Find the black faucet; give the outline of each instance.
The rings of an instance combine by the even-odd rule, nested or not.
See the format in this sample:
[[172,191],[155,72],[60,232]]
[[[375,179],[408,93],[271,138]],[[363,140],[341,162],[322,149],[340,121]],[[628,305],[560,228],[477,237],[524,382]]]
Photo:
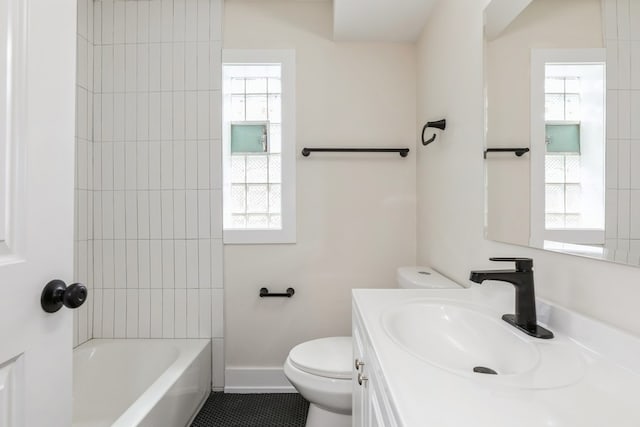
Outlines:
[[497,270],[471,271],[470,276],[470,280],[479,284],[486,280],[492,280],[509,282],[516,287],[515,315],[511,314],[503,314],[502,319],[526,333],[532,336],[543,339],[550,339],[554,336],[552,332],[538,325],[537,320],[535,301],[533,269],[533,260],[529,258],[490,258],[491,261],[510,262],[515,262],[516,270]]

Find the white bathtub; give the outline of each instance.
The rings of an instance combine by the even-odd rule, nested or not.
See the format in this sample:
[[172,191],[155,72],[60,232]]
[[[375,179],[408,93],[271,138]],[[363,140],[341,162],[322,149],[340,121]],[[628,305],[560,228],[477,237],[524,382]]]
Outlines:
[[73,362],[73,427],[101,427],[105,426],[128,427],[140,426],[159,427],[186,427],[211,391],[211,340],[186,339],[182,340],[140,339],[114,340],[94,339],[74,349]]

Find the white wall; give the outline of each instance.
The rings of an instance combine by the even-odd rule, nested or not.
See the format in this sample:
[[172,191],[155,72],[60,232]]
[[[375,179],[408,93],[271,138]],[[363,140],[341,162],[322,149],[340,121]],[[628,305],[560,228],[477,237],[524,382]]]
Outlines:
[[[281,367],[290,349],[298,343],[318,337],[350,334],[352,288],[395,286],[396,266],[415,263],[415,163],[416,159],[415,106],[415,50],[412,44],[334,43],[332,39],[332,8],[330,2],[235,1],[225,3],[224,48],[294,48],[297,60],[297,243],[293,245],[225,245],[226,360],[228,369],[259,367]],[[409,147],[412,153],[405,159],[389,154],[317,154],[305,159],[299,152],[304,147],[354,146]],[[274,291],[282,291],[290,285],[297,290],[293,299],[259,299],[258,292],[263,285]]]
[[484,163],[482,155],[484,125],[483,102],[483,9],[488,2],[472,0],[447,0],[438,3],[418,44],[418,118],[417,129],[421,129],[423,119],[442,115],[448,118],[448,127],[440,141],[418,152],[417,187],[418,201],[418,262],[430,264],[460,282],[467,283],[470,269],[495,268],[496,264],[488,261],[489,256],[528,256],[534,258],[538,296],[619,327],[635,334],[640,334],[640,318],[637,314],[637,304],[640,299],[640,269],[594,260],[487,241],[483,235],[484,185]]
[[97,338],[213,338],[214,388],[223,387],[223,292],[221,224],[220,97],[221,25],[222,0],[103,0],[94,4],[94,36],[95,46],[93,154],[93,287],[90,297],[93,304],[93,336]]

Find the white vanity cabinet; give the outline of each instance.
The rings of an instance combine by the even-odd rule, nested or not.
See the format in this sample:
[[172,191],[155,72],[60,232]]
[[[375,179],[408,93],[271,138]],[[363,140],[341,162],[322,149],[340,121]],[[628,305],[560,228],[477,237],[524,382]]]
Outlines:
[[363,325],[354,306],[352,324],[353,350],[353,374],[352,378],[353,390],[353,411],[352,426],[357,427],[394,427],[398,425],[393,415],[385,389],[381,370],[377,361],[373,350],[365,332]]

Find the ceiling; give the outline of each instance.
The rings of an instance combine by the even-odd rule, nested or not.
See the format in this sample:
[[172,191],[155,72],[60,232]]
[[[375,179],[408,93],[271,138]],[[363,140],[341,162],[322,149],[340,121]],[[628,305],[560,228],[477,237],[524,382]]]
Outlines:
[[436,0],[334,0],[334,40],[339,41],[371,41],[404,42],[417,40],[423,29],[432,7]]

